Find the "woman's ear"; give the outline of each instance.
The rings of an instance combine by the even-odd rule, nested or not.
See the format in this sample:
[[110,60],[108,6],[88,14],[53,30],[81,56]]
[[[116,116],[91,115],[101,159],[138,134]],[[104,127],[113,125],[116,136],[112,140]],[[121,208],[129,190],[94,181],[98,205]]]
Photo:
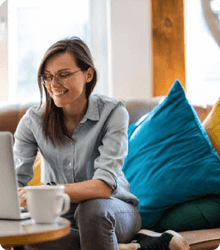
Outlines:
[[92,80],[94,76],[94,70],[91,66],[89,69],[88,67],[87,74],[87,83],[92,81]]

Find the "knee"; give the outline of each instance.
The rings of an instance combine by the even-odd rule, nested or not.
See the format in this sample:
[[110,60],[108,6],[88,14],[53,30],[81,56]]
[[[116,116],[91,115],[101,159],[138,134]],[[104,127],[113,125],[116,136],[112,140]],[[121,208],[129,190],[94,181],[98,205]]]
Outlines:
[[84,201],[79,204],[75,213],[75,219],[77,223],[82,222],[86,223],[88,226],[90,225],[94,226],[99,224],[105,222],[109,223],[113,225],[115,224],[113,216],[110,209],[108,207],[105,199],[92,199],[94,200],[90,200]]

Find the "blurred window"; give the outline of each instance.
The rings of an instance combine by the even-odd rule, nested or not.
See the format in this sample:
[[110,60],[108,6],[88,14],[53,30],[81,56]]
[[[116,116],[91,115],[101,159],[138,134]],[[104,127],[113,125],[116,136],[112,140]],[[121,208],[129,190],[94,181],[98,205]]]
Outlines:
[[10,101],[22,103],[20,102],[30,102],[40,101],[40,96],[37,81],[37,73],[39,65],[45,52],[52,44],[58,40],[73,36],[77,36],[84,40],[87,44],[89,39],[88,33],[89,17],[89,0],[64,0],[60,1],[48,0],[9,0],[9,53],[12,55],[8,58],[10,63],[9,68],[10,76],[9,80],[10,88]]
[[[185,0],[185,24],[186,58],[186,83],[187,95],[190,101],[195,103],[208,104],[213,104],[217,101],[220,96],[220,51],[219,46],[216,42],[211,33],[204,18],[202,9],[201,0]],[[220,7],[219,0],[210,0],[211,7],[213,12],[219,15],[220,11]]]

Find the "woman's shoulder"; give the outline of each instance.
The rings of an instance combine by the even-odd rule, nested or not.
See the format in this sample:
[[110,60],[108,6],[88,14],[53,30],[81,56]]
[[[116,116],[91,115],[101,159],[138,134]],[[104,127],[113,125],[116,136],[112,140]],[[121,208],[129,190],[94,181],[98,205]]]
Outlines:
[[31,113],[37,115],[42,115],[43,113],[44,108],[44,104],[43,103],[40,107],[38,104],[34,104],[36,105],[32,105],[32,106],[28,108],[27,113]]
[[94,110],[98,110],[99,116],[105,119],[109,118],[110,116],[115,119],[127,120],[129,116],[126,108],[124,103],[121,100],[103,95],[99,94],[94,94],[96,95],[92,95],[90,99],[91,102],[90,109]]
[[109,108],[113,109],[117,106],[125,106],[123,102],[121,100],[111,97],[106,96],[101,94],[94,94],[90,96],[90,99],[92,102],[96,102],[99,108]]
[[40,108],[36,105],[32,105],[34,106],[29,107],[26,112],[22,117],[20,121],[19,122],[18,126],[16,130],[16,134],[18,135],[21,131],[26,131],[27,134],[27,128],[30,130],[32,130],[42,125],[42,121],[43,113],[42,108]]
[[44,111],[42,110],[44,110],[44,106],[43,105],[39,107],[39,105],[35,105],[31,106],[31,107],[27,109],[25,116],[25,117],[30,119],[33,120],[38,119],[36,120],[42,119]]

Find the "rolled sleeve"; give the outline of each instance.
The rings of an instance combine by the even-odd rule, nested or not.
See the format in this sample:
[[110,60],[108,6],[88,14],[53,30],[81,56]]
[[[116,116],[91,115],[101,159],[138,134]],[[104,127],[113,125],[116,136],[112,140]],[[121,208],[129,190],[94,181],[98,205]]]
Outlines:
[[95,170],[94,174],[93,179],[98,179],[102,180],[108,184],[113,190],[117,189],[117,178],[121,170],[126,156],[128,151],[128,140],[127,135],[128,123],[129,117],[127,111],[123,105],[119,104],[111,113],[104,127],[105,133],[102,140],[102,143],[99,148],[100,156],[95,160],[94,165],[94,170]]

